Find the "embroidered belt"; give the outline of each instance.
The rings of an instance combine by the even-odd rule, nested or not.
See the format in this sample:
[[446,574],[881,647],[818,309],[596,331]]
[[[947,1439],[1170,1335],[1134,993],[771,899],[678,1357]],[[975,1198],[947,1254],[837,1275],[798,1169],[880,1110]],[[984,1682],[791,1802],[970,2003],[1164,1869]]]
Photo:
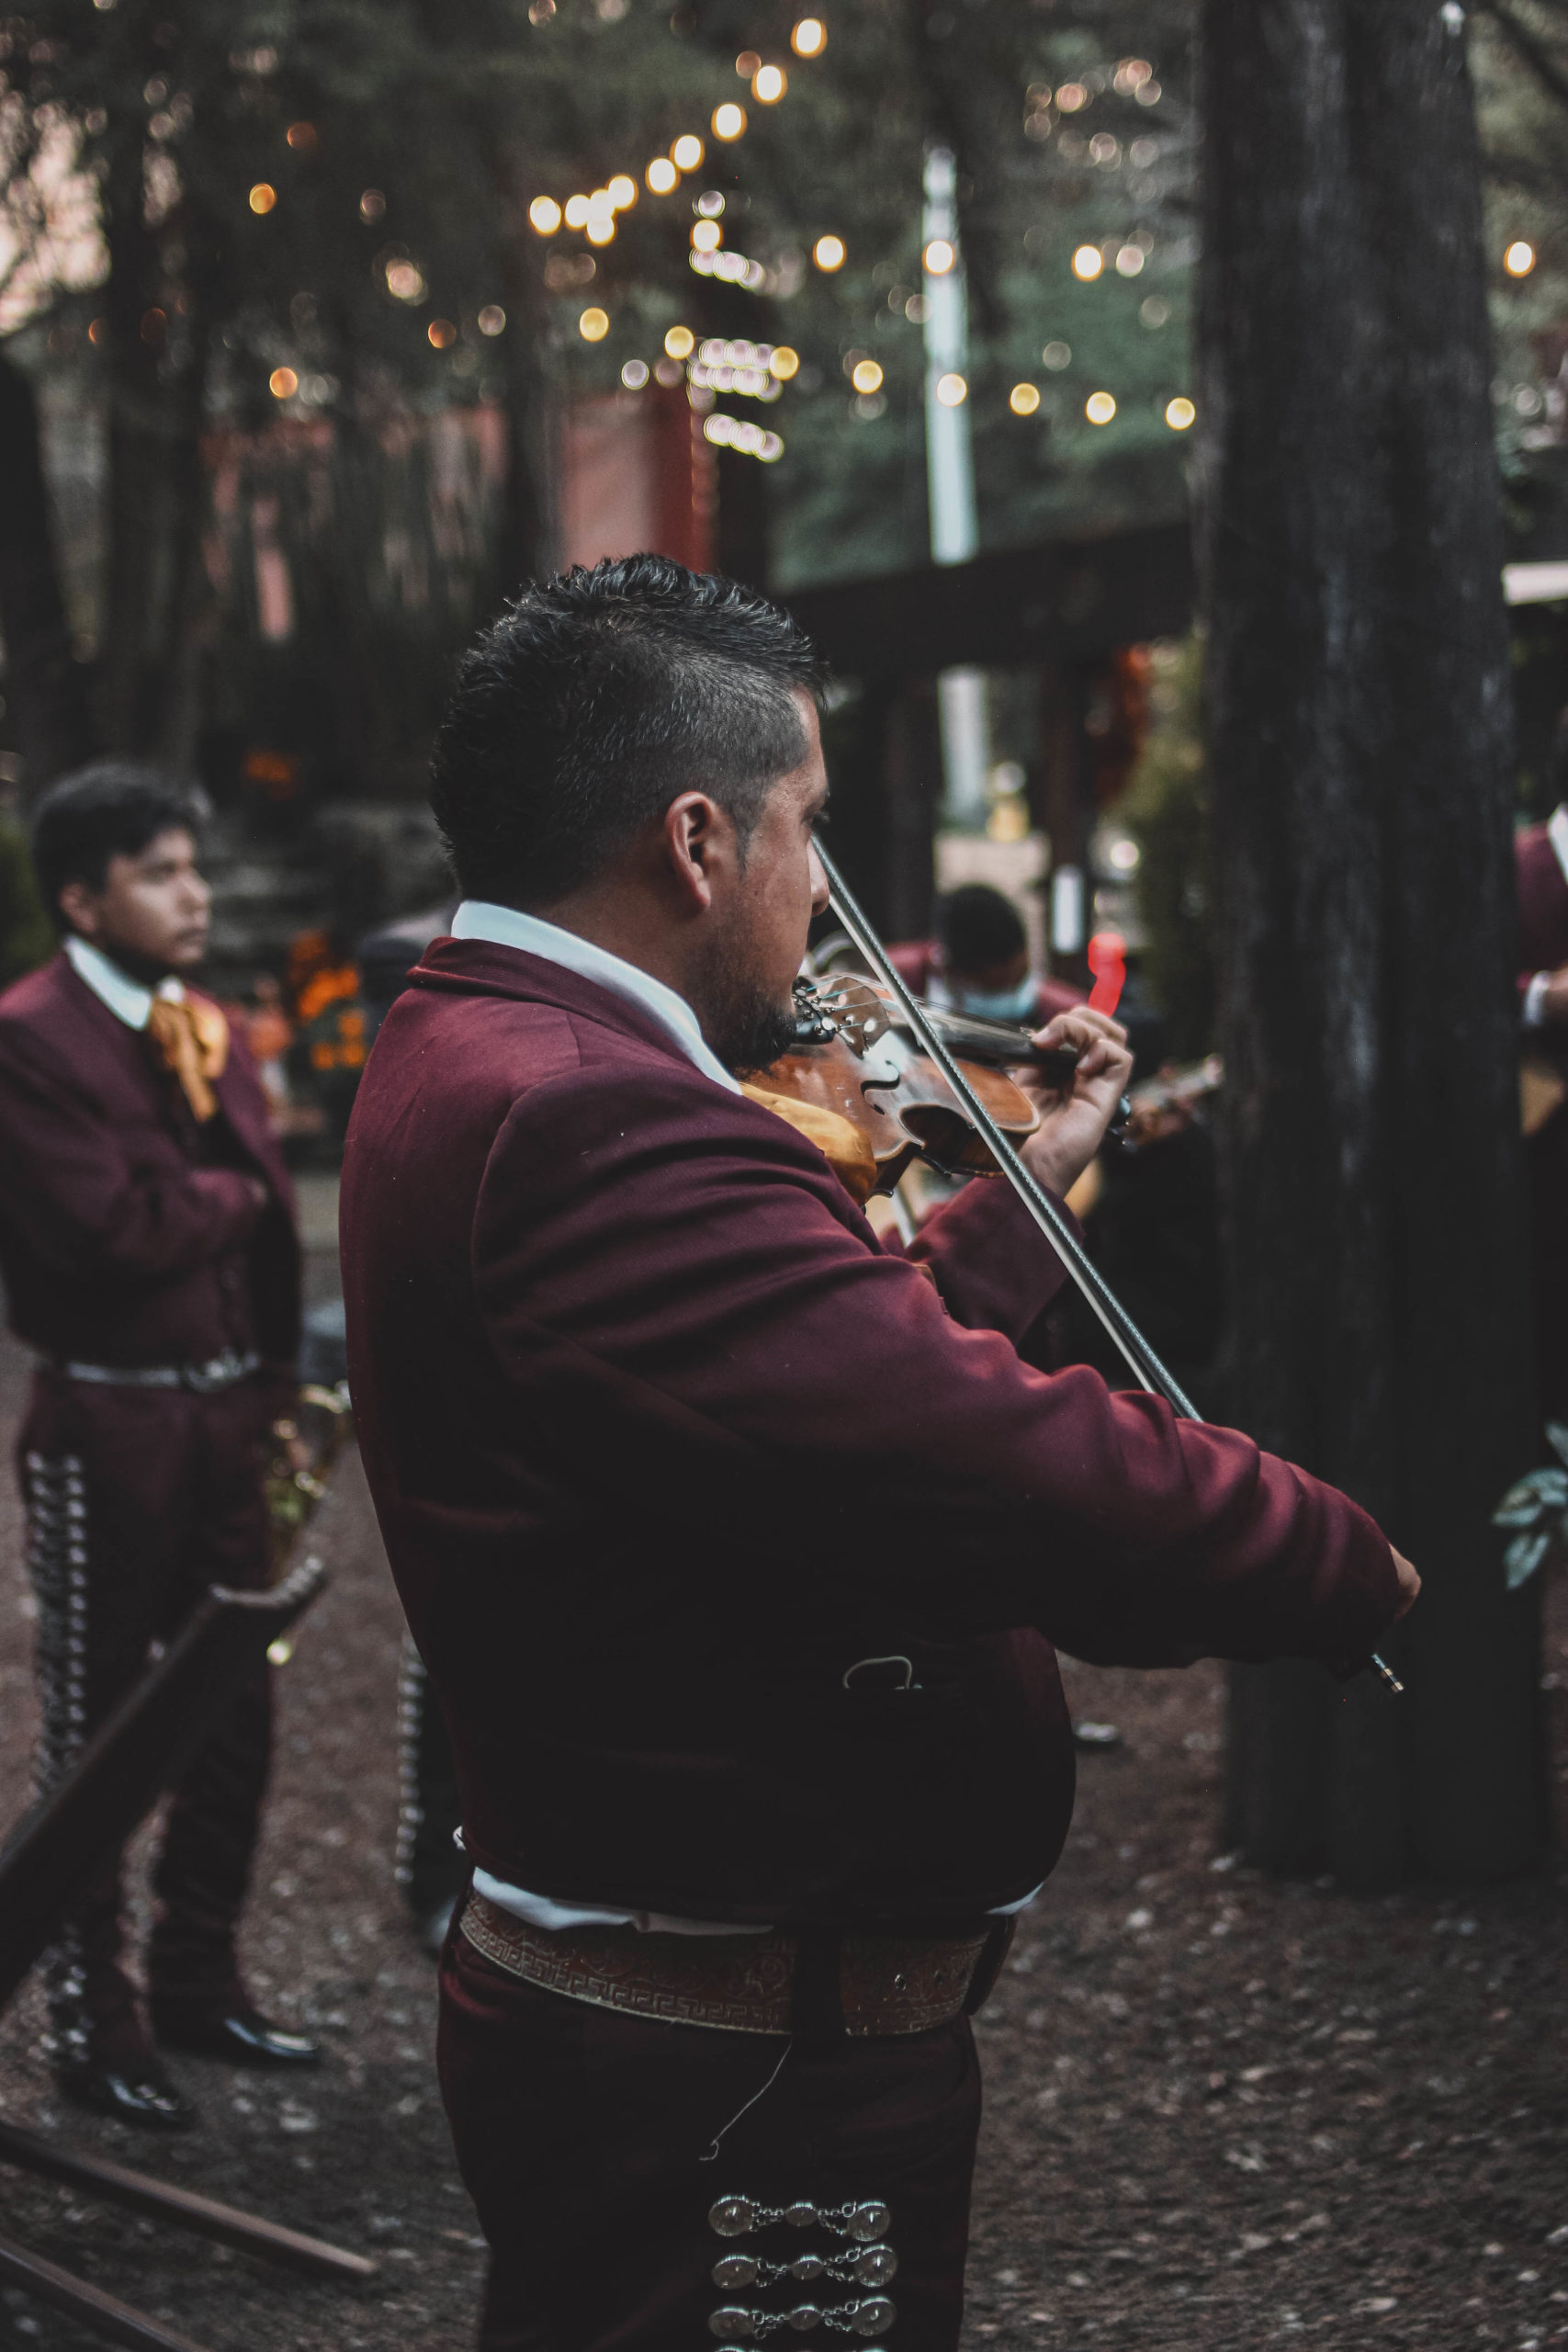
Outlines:
[[105,1366],[73,1362],[60,1363],[55,1368],[68,1380],[94,1385],[210,1394],[224,1390],[253,1375],[261,1366],[261,1357],[253,1351],[243,1355],[230,1350],[202,1364],[137,1367]]
[[[557,1934],[536,1928],[471,1891],[460,1919],[461,1932],[473,1948],[502,1970],[542,1989],[593,2005],[678,2023],[763,2035],[791,2034],[798,1937],[782,1932],[694,1938],[645,1933],[631,1928],[584,1928]],[[964,2013],[989,1935],[947,1939],[845,1933],[840,1953],[840,1990],[845,2030],[852,2037],[915,2034],[948,2022]]]

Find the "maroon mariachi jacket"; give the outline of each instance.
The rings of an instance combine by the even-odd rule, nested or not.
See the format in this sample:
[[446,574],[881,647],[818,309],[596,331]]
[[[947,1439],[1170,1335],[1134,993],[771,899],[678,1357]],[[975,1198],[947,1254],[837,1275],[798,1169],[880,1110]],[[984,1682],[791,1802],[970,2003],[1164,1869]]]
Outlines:
[[[292,1368],[299,1344],[299,1259],[288,1177],[269,1129],[264,1097],[243,1044],[232,1038],[226,1069],[214,1085],[221,1111],[208,1129],[197,1126],[173,1077],[160,1068],[149,1039],[117,1018],[60,955],[0,994],[0,1261],[14,1330],[49,1358],[130,1367],[204,1363],[230,1350],[255,1348],[282,1373]],[[265,1182],[270,1202],[259,1210],[246,1177]]]
[[744,1922],[953,1921],[1026,1894],[1055,1864],[1071,1813],[1074,1759],[1051,1641],[1083,1657],[1156,1665],[1200,1655],[1360,1657],[1394,1611],[1396,1582],[1387,1544],[1356,1506],[1231,1432],[1177,1423],[1163,1403],[1111,1394],[1088,1369],[1043,1377],[1014,1351],[1062,1276],[1008,1189],[971,1185],[915,1245],[938,1284],[880,1243],[814,1148],[779,1118],[705,1079],[641,1011],[552,964],[496,944],[434,942],[377,1039],[347,1138],[342,1214],[351,1375],[363,1453],[399,1589],[455,1737],[468,1851],[489,1871],[552,1897]]

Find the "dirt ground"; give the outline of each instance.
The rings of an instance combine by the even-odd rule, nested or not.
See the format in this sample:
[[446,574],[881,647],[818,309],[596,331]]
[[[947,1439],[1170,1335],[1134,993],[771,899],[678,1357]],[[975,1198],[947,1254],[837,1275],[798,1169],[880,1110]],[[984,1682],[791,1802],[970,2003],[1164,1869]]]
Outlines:
[[[1066,1860],[1022,1930],[998,1994],[978,2025],[988,2089],[971,2265],[967,2344],[1075,2352],[1102,2346],[1216,2352],[1303,2339],[1340,2351],[1568,2342],[1568,2065],[1562,2034],[1568,1866],[1473,1898],[1417,1890],[1371,1902],[1322,1884],[1270,1884],[1216,1854],[1221,1678],[1216,1668],[1145,1676],[1069,1668],[1075,1710],[1121,1725],[1123,1747],[1084,1757],[1077,1819]],[[167,2141],[62,2110],[37,2055],[40,2012],[30,1987],[0,2022],[0,2111],[379,2257],[378,2279],[360,2291],[313,2284],[3,2169],[0,2207],[6,2233],[173,2323],[213,2352],[457,2352],[471,2344],[482,2257],[472,2213],[453,2167],[433,2073],[434,1971],[410,1936],[393,1881],[395,1670],[401,1625],[355,1460],[348,1459],[312,1532],[333,1578],[282,1676],[277,1773],[249,1929],[248,1969],[263,2005],[321,2033],[331,2063],[302,2085],[177,2060],[173,2069],[203,2109],[199,2130]],[[0,1474],[0,1824],[23,1806],[32,1726],[29,1610],[10,1480]],[[0,2345],[73,2348],[94,2341],[39,2305],[0,2290]],[[1567,1768],[1568,1612],[1558,1595],[1549,1645],[1561,1771]],[[16,1351],[0,1347],[0,1430],[7,1457],[24,1374]]]

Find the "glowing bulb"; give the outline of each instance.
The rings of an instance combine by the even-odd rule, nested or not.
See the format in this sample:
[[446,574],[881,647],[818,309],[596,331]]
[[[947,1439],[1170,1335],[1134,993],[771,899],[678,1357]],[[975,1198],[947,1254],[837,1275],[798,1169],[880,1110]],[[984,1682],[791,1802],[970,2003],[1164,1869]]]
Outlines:
[[668,158],[659,157],[650,162],[645,175],[646,182],[651,192],[660,195],[667,194],[677,185],[679,175],[674,164]]
[[637,198],[637,183],[629,175],[617,174],[609,180],[607,192],[612,207],[617,210],[624,210],[635,205]]
[[388,290],[398,300],[412,304],[417,303],[423,300],[426,291],[425,280],[418,267],[407,259],[391,261],[388,266],[384,276]]
[[449,347],[457,336],[457,329],[449,320],[438,318],[431,322],[427,327],[427,338],[433,347],[441,350]]
[[698,220],[694,225],[691,234],[691,242],[694,250],[701,253],[716,252],[722,243],[723,232],[719,223],[711,220]]
[[1099,427],[1109,424],[1116,413],[1116,402],[1113,397],[1106,391],[1097,391],[1089,396],[1085,407],[1085,414],[1089,422]]
[[691,331],[683,325],[676,325],[668,330],[664,338],[664,350],[670,357],[678,361],[687,359],[694,348],[695,338]]
[[287,367],[280,367],[273,370],[268,379],[269,390],[274,397],[280,401],[291,398],[298,391],[299,380],[296,371]]
[[1097,246],[1085,244],[1076,249],[1072,256],[1071,267],[1076,277],[1084,282],[1091,282],[1100,276],[1104,267],[1104,257]]
[[[1528,241],[1518,240],[1510,243],[1506,250],[1503,259],[1505,270],[1512,277],[1522,277],[1529,274],[1536,265],[1537,255],[1534,248]],[[254,191],[253,191],[253,205],[254,200]]]
[[1041,394],[1033,384],[1021,382],[1014,386],[1010,395],[1010,407],[1013,413],[1021,417],[1032,415],[1037,412],[1041,403]]
[[785,383],[797,374],[800,365],[798,353],[789,345],[774,347],[768,363],[769,369],[774,379]]
[[592,190],[588,200],[589,218],[610,216],[615,208],[611,194],[607,187]]
[[748,50],[739,53],[735,62],[735,69],[738,75],[744,80],[750,80],[760,69],[762,62],[759,52]]
[[827,234],[817,240],[813,251],[813,258],[819,270],[830,273],[841,267],[846,256],[846,248],[842,240],[836,235]]
[[1118,273],[1127,278],[1139,275],[1145,266],[1145,256],[1141,248],[1129,243],[1119,249],[1115,258],[1115,266]]
[[580,230],[584,226],[589,216],[590,206],[588,198],[581,194],[575,194],[568,199],[564,209],[564,220],[569,228]]
[[670,151],[672,162],[683,174],[694,171],[702,163],[705,150],[703,141],[696,134],[687,133],[676,139]]
[[276,188],[268,183],[261,182],[251,187],[248,198],[249,206],[253,212],[258,215],[268,214],[275,207],[277,200]]
[[799,57],[807,58],[818,56],[826,46],[827,36],[826,28],[820,19],[807,16],[795,23],[791,35],[791,47]]
[[863,396],[868,396],[876,392],[884,382],[884,370],[874,360],[866,359],[860,362],[853,368],[852,379],[855,390]]
[[614,240],[615,232],[615,223],[613,216],[608,214],[591,214],[585,225],[585,233],[588,243],[600,247]]
[[772,104],[778,102],[785,94],[787,86],[786,76],[781,68],[773,64],[764,64],[760,67],[752,77],[751,87],[753,96],[760,103]]
[[733,141],[742,135],[748,126],[744,108],[733,102],[726,102],[716,108],[711,119],[713,131],[717,138],[726,141]]
[[580,334],[586,340],[592,342],[600,341],[607,334],[610,322],[607,314],[602,308],[589,307],[581,314],[579,323]]
[[489,304],[480,309],[478,314],[477,323],[480,333],[487,337],[495,337],[504,331],[506,321],[505,311],[500,305]]
[[947,373],[940,378],[935,387],[935,397],[940,404],[948,408],[955,408],[964,402],[967,395],[967,383],[960,374]]
[[647,363],[640,359],[631,359],[625,363],[621,371],[621,381],[627,390],[637,390],[645,387],[649,380],[649,370]]
[[1089,103],[1089,92],[1084,85],[1073,82],[1061,85],[1056,93],[1056,106],[1062,113],[1072,113],[1081,109]]
[[927,273],[935,276],[945,275],[952,271],[956,262],[956,252],[951,243],[940,238],[929,243],[924,251],[923,265]]
[[1164,419],[1168,426],[1174,431],[1185,431],[1194,423],[1197,412],[1191,400],[1184,396],[1177,396],[1168,401],[1164,410]]
[[563,216],[561,206],[547,195],[535,198],[529,208],[529,218],[531,225],[537,233],[547,236],[556,232],[561,225]]

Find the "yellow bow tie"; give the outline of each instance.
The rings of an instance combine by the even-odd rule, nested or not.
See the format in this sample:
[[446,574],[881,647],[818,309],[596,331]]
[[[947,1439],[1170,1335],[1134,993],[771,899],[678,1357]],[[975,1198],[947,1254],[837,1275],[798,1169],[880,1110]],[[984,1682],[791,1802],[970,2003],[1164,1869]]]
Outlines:
[[197,1122],[204,1124],[212,1118],[219,1107],[210,1081],[221,1076],[228,1057],[230,1028],[219,1007],[202,1000],[154,998],[147,1028],[165,1068],[175,1076]]

